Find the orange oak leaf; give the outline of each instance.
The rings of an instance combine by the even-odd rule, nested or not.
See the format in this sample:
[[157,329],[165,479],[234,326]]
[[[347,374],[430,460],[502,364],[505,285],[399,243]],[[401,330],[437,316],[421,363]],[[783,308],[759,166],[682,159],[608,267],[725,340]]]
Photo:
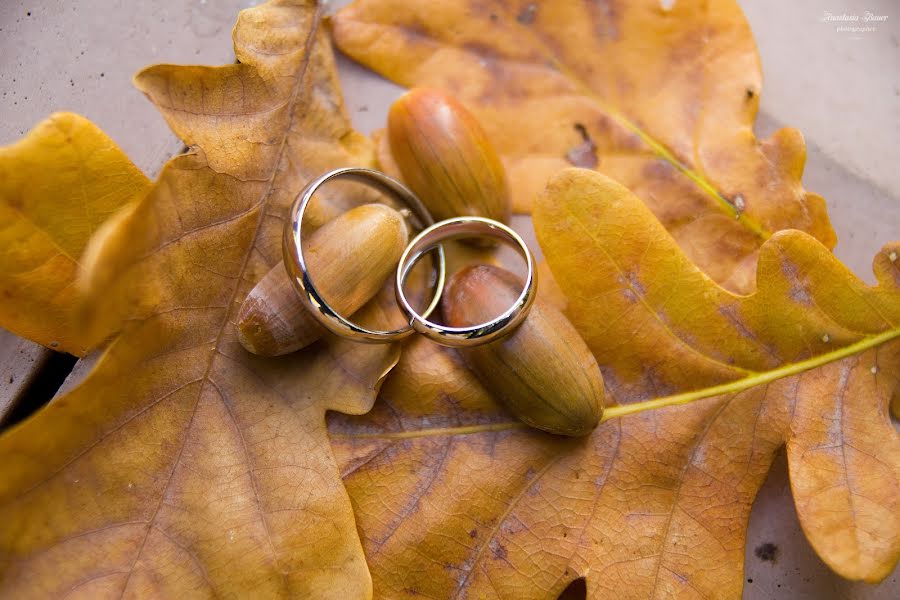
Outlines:
[[[371,583],[348,498],[327,440],[325,411],[360,413],[369,409],[382,379],[399,357],[396,347],[362,346],[330,338],[301,353],[275,360],[250,356],[237,342],[234,322],[240,303],[258,278],[280,259],[280,233],[287,206],[311,175],[345,164],[369,165],[373,156],[367,140],[351,129],[343,109],[327,35],[322,28],[322,9],[313,1],[276,0],[242,13],[233,34],[239,64],[216,67],[153,66],[137,75],[136,83],[160,109],[191,151],[170,161],[148,196],[121,214],[96,242],[86,282],[91,294],[105,294],[122,305],[126,321],[93,370],[78,387],[0,437],[0,513],[0,595],[12,598],[71,597],[97,598],[306,597],[343,599],[371,597]],[[320,219],[342,208],[324,196],[313,213]],[[365,308],[370,325],[385,320],[377,303]],[[40,200],[62,212],[75,209],[51,197]],[[145,298],[134,305],[133,284]]]
[[89,333],[81,328],[75,315],[80,301],[76,282],[89,239],[113,213],[146,193],[151,183],[106,134],[83,117],[70,113],[58,113],[39,124],[19,142],[0,149],[0,307],[0,325],[19,335],[60,351],[83,356],[109,333],[108,323],[99,324]]
[[[363,417],[334,417],[329,421],[332,440],[357,517],[377,596],[405,597],[553,599],[577,578],[584,578],[589,598],[740,597],[746,531],[751,505],[778,449],[787,442],[793,489],[803,529],[825,562],[845,577],[876,582],[890,572],[900,555],[900,441],[890,422],[886,406],[900,384],[900,263],[896,262],[897,243],[889,245],[875,258],[876,288],[863,285],[815,239],[799,231],[780,232],[761,246],[756,293],[738,296],[717,285],[691,262],[644,204],[624,187],[593,171],[569,169],[556,176],[534,207],[536,230],[549,265],[568,300],[568,314],[599,360],[610,395],[618,404],[607,408],[603,423],[586,439],[561,439],[527,429],[504,412],[452,352],[420,341],[408,344],[372,412]],[[659,409],[632,414],[638,401],[651,401]]]
[[804,140],[796,130],[784,128],[762,142],[752,132],[761,90],[760,64],[751,32],[735,0],[679,0],[667,6],[657,0],[606,0],[602,2],[561,2],[453,0],[438,2],[398,0],[358,0],[335,15],[333,33],[337,45],[349,56],[402,85],[436,87],[453,93],[475,113],[504,160],[517,210],[526,213],[551,174],[569,165],[595,168],[626,185],[654,211],[688,256],[716,281],[735,292],[752,290],[758,247],[775,232],[787,228],[806,230],[830,248],[836,243],[821,197],[803,190],[800,180],[805,160]]

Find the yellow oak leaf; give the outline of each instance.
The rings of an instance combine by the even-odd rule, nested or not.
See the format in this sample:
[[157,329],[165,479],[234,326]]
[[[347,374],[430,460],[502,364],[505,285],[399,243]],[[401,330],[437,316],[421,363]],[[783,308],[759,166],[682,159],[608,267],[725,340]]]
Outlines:
[[[812,238],[796,231],[781,232],[761,249],[757,278],[758,293],[740,297],[710,283],[673,244],[671,239],[623,187],[608,179],[585,171],[569,170],[552,182],[536,211],[536,230],[554,276],[569,300],[568,313],[601,364],[616,364],[615,374],[605,382],[616,397],[627,401],[652,395],[665,395],[731,381],[737,389],[768,384],[774,376],[793,375],[798,367],[824,360],[835,361],[794,379],[791,432],[786,436],[791,480],[801,524],[815,549],[836,572],[850,579],[880,580],[892,570],[900,555],[900,441],[889,421],[888,406],[900,383],[900,261],[895,260],[900,243],[887,244],[873,261],[879,285],[869,288]],[[595,318],[599,303],[620,317],[615,320]]]
[[408,344],[372,412],[363,417],[333,417],[330,422],[331,437],[353,503],[378,596],[405,597],[553,599],[577,578],[584,578],[588,598],[741,597],[746,525],[754,499],[779,448],[787,443],[793,490],[803,529],[822,558],[843,577],[876,581],[890,573],[900,555],[900,443],[886,409],[900,383],[900,265],[895,259],[899,243],[890,244],[875,258],[876,287],[860,283],[822,244],[798,230],[777,233],[760,248],[757,292],[738,296],[717,285],[691,262],[645,205],[624,187],[593,171],[571,168],[554,177],[534,208],[535,229],[555,278],[568,300],[567,313],[597,356],[614,406],[607,407],[603,423],[586,439],[562,439],[525,428],[495,402],[453,352],[419,340]]
[[804,190],[800,182],[806,153],[800,133],[784,128],[762,142],[752,132],[762,86],[759,59],[750,29],[736,1],[677,0],[668,7],[656,0],[587,2],[358,0],[335,15],[333,33],[337,46],[351,57],[401,85],[437,87],[456,95],[478,118],[505,162],[516,210],[526,213],[551,174],[570,165],[595,168],[626,185],[654,211],[688,256],[716,281],[735,292],[751,291],[758,247],[775,232],[787,228],[806,230],[829,248],[836,242],[822,198]]
[[0,306],[0,326],[48,347],[80,356],[84,355],[110,333],[108,323],[96,326],[90,334],[81,328],[75,314],[80,302],[77,281],[83,254],[91,237],[114,212],[145,194],[151,183],[107,135],[83,117],[69,113],[58,113],[39,124],[23,139],[0,150]]
[[[278,359],[251,357],[238,343],[234,323],[241,302],[256,281],[281,259],[280,234],[288,205],[313,174],[346,164],[369,165],[373,154],[366,139],[351,129],[343,108],[327,34],[322,30],[322,8],[312,1],[276,0],[241,13],[233,34],[239,64],[216,67],[152,66],[135,79],[191,150],[169,161],[149,195],[118,217],[96,240],[86,280],[90,295],[106,294],[128,319],[92,371],[78,387],[0,437],[0,514],[0,595],[5,597],[166,598],[370,598],[371,583],[351,508],[327,439],[325,411],[363,413],[370,407],[382,379],[399,357],[396,347],[360,345],[329,338],[298,354]],[[321,219],[341,209],[333,189],[317,201],[313,216]],[[387,317],[376,302],[364,309],[364,321],[375,327]],[[147,296],[134,305],[133,283]]]

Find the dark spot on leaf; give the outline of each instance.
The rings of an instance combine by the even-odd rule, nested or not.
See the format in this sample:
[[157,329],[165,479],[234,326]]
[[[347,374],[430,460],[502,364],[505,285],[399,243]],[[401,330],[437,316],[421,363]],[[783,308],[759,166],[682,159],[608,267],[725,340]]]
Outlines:
[[501,560],[505,560],[507,557],[507,551],[505,547],[496,540],[492,540],[490,544],[490,548],[493,555],[496,559]]
[[619,39],[619,27],[621,20],[621,11],[614,0],[588,0],[587,7],[594,27],[595,35],[601,40],[615,40]]
[[579,577],[568,584],[566,588],[560,593],[557,600],[586,600],[587,596],[586,579],[583,577]]
[[493,13],[491,13],[489,17],[491,21],[496,23],[497,22],[499,18],[497,14]]
[[518,14],[516,18],[519,23],[525,25],[530,25],[534,22],[536,13],[538,8],[537,3],[530,3],[525,6]]
[[763,561],[776,563],[779,550],[777,546],[769,542],[766,542],[756,547],[754,552],[757,558]]
[[409,44],[414,44],[427,41],[429,36],[427,28],[421,22],[411,22],[404,25],[399,28],[400,32]]
[[469,537],[473,539],[477,537],[478,534],[477,529],[474,529],[469,532]]
[[804,280],[801,271],[798,266],[785,258],[782,263],[782,271],[790,286],[790,296],[793,301],[803,305],[812,305],[812,298],[804,285]]
[[481,60],[489,62],[499,62],[503,57],[498,53],[496,49],[486,44],[475,42],[471,42],[463,45],[463,49],[473,54]]
[[[490,104],[500,99],[508,100],[526,97],[530,92],[531,79],[522,72],[507,68],[508,63],[503,55],[494,48],[485,44],[472,42],[461,46],[464,50],[474,55],[480,67],[485,70],[493,85],[487,86],[478,99],[481,102]],[[448,80],[447,89],[457,89],[465,86],[462,81],[452,85]],[[522,60],[540,60],[535,50],[535,56],[525,57]]]
[[571,148],[566,155],[566,159],[574,166],[586,168],[596,168],[598,161],[596,153],[596,146],[587,129],[582,123],[575,123],[574,127],[581,137],[582,142]]
[[746,98],[747,100],[751,100],[755,95],[755,91],[751,88],[747,88],[746,91]]
[[756,338],[752,331],[750,330],[740,314],[738,305],[734,304],[726,304],[719,307],[718,312],[722,315],[727,318],[741,336],[746,339],[756,341]]
[[748,578],[747,580],[747,584],[748,583],[752,584],[753,583],[753,579],[752,578]]
[[627,280],[630,287],[638,296],[646,296],[646,290],[641,282],[637,273],[633,271],[629,271],[626,275]]
[[660,159],[647,162],[642,169],[642,174],[644,178],[651,180],[658,180],[664,182],[673,182],[677,174],[675,167],[667,161]]

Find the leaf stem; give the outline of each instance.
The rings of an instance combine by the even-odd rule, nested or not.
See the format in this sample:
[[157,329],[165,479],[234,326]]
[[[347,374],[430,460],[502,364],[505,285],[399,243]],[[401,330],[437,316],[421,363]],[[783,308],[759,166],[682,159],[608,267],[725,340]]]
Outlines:
[[[766,230],[760,223],[746,215],[735,203],[728,199],[701,175],[678,159],[671,151],[621,113],[610,107],[606,107],[612,118],[631,131],[649,145],[655,153],[685,175],[719,204],[723,209],[751,231],[763,240],[769,239],[773,233]],[[599,99],[595,95],[595,100],[602,105]]]
[[773,370],[760,373],[731,382],[693,391],[631,404],[612,406],[605,408],[601,422],[627,415],[660,408],[685,404],[695,401],[724,394],[735,393],[789,376],[797,374],[858,353],[900,337],[900,327],[875,336],[867,337],[853,344],[800,362],[788,364]]
[[[855,343],[803,361],[789,364],[773,370],[755,374],[732,382],[680,394],[630,404],[605,407],[601,422],[624,416],[651,410],[684,404],[724,394],[737,393],[747,389],[793,375],[848,357],[900,337],[900,328],[896,328],[877,335],[866,337]],[[515,421],[407,431],[370,433],[331,433],[330,438],[337,439],[410,439],[425,437],[465,435],[530,428],[520,421]]]

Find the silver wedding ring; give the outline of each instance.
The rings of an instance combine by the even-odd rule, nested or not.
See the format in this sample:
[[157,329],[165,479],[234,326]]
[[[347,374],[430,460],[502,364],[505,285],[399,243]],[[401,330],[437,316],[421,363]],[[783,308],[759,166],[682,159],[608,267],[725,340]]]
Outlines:
[[[381,172],[370,169],[349,167],[337,169],[324,174],[311,182],[299,193],[292,206],[285,227],[283,239],[284,263],[290,279],[302,302],[320,324],[336,335],[356,341],[370,343],[384,343],[396,341],[406,337],[414,332],[411,325],[388,331],[370,330],[354,323],[334,310],[320,294],[309,274],[303,251],[302,223],[307,206],[318,188],[327,182],[339,179],[351,180],[368,185],[385,193],[408,207],[424,226],[431,225],[434,221],[429,212],[415,195],[401,183]],[[437,305],[442,294],[446,276],[446,262],[443,248],[438,246],[435,250],[435,256],[431,281],[432,299],[423,314],[430,315]]]
[[[397,299],[402,309],[411,320],[412,327],[418,332],[441,345],[456,347],[476,346],[498,340],[513,331],[525,318],[536,297],[536,269],[533,255],[524,241],[517,233],[502,223],[482,217],[466,216],[444,220],[425,229],[412,240],[403,253],[398,266],[395,285]],[[404,286],[409,273],[423,256],[439,246],[440,242],[470,237],[492,237],[512,245],[525,260],[527,272],[523,289],[514,303],[500,315],[489,321],[469,327],[450,327],[429,321],[427,311],[420,314],[413,309],[405,294]]]
[[[285,226],[283,240],[284,263],[290,279],[302,302],[320,324],[336,335],[358,342],[383,343],[397,341],[417,332],[442,345],[458,347],[479,345],[495,341],[512,332],[525,318],[536,296],[536,271],[534,257],[521,237],[506,225],[491,219],[471,216],[454,218],[436,223],[419,199],[401,183],[378,171],[362,168],[342,168],[328,172],[311,182],[299,193],[292,206]],[[404,251],[397,268],[395,283],[397,301],[410,322],[404,327],[390,331],[369,330],[351,321],[333,309],[320,294],[308,271],[303,251],[302,221],[310,200],[322,184],[337,179],[347,179],[368,185],[385,193],[408,207],[425,228],[410,243]],[[512,245],[525,261],[527,271],[523,290],[511,307],[492,320],[470,327],[449,327],[429,320],[443,293],[446,276],[445,253],[441,242],[456,238],[491,237]],[[432,253],[431,301],[420,314],[411,306],[404,289],[409,274],[422,258]]]

